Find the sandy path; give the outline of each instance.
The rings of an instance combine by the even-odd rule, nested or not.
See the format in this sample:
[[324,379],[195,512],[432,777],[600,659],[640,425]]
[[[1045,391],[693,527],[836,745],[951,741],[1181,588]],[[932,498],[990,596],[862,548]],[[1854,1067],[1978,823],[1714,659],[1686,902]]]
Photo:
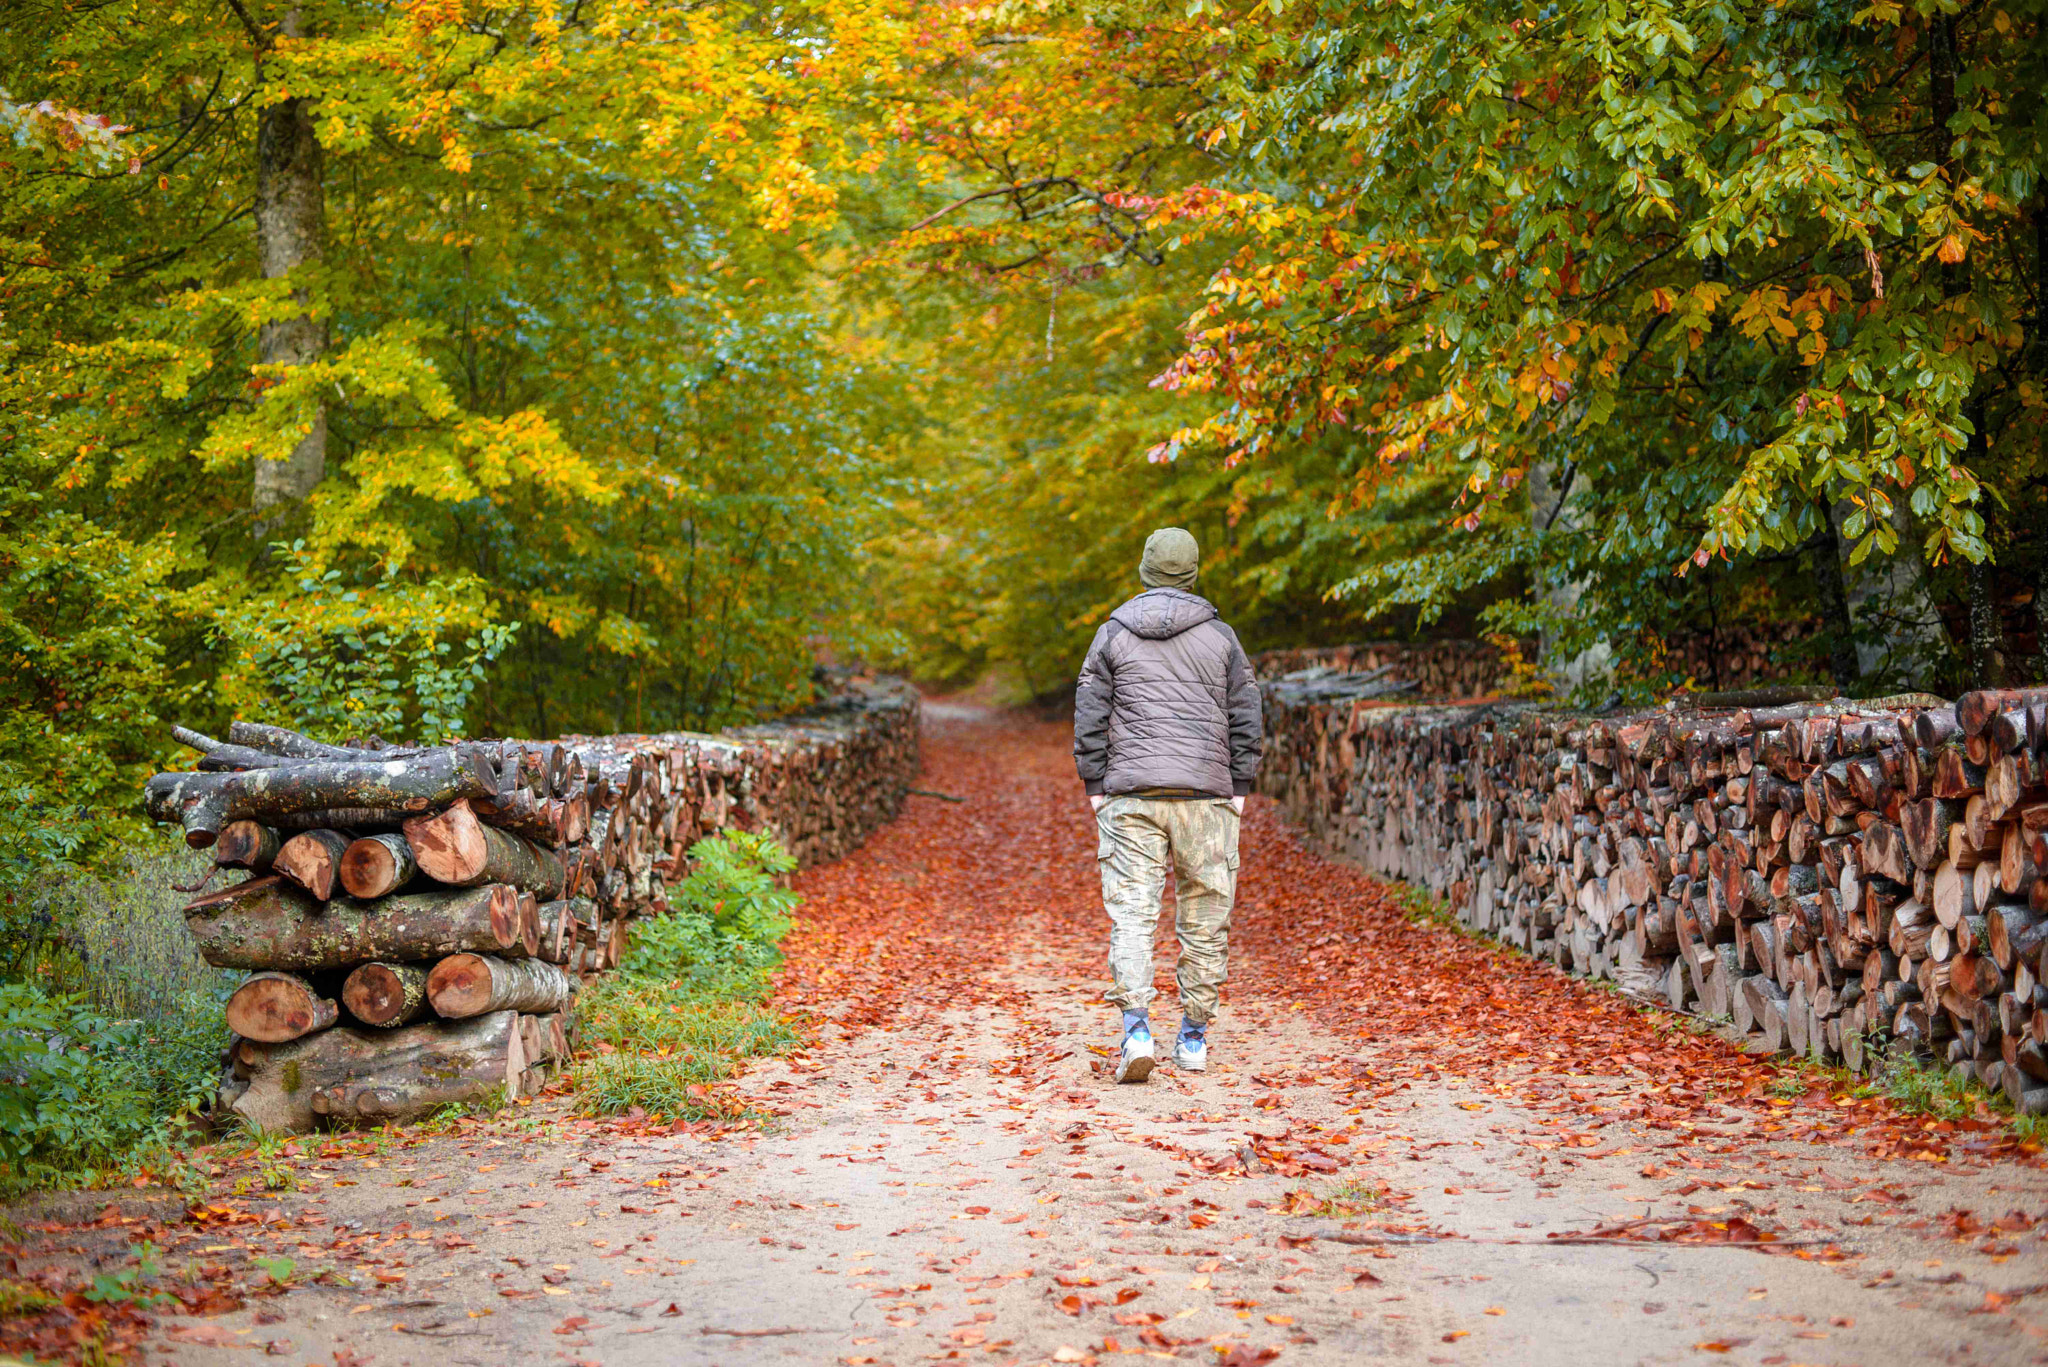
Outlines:
[[[792,941],[783,997],[819,1021],[811,1052],[754,1068],[738,1086],[778,1120],[754,1137],[575,1122],[551,1108],[375,1156],[308,1165],[300,1192],[226,1204],[268,1219],[256,1241],[333,1275],[208,1321],[166,1320],[235,1348],[159,1339],[152,1361],[238,1363],[258,1349],[300,1364],[1113,1362],[1139,1355],[1211,1363],[1851,1363],[2048,1361],[2048,1176],[1971,1129],[1929,1129],[1810,1077],[1765,1091],[1773,1071],[1551,972],[1400,917],[1378,885],[1307,853],[1253,804],[1230,983],[1206,1076],[1161,1069],[1145,1087],[1115,1087],[1096,1066],[1109,1041],[1091,828],[1058,729],[957,713],[933,719],[925,782],[967,802],[922,800],[852,860],[805,875],[806,923]],[[242,1260],[247,1225],[176,1248],[187,1259]],[[1777,1239],[1776,1253],[1712,1243],[1732,1221]],[[1171,1030],[1171,933],[1163,926],[1157,1029]],[[1627,1223],[1655,1216],[1679,1238],[1652,1242]],[[1550,1239],[1619,1227],[1602,1243]]]

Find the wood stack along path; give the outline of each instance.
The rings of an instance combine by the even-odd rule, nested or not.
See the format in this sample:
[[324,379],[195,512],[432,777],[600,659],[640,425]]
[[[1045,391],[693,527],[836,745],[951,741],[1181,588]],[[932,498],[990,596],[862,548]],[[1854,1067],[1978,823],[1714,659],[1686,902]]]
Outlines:
[[1330,647],[1275,650],[1261,653],[1253,663],[1261,680],[1370,673],[1397,683],[1425,697],[1458,699],[1488,697],[1500,691],[1508,672],[1499,650],[1488,642],[1454,639],[1423,643],[1384,641]]
[[[1511,682],[1511,671],[1499,648],[1493,642],[1454,638],[1427,642],[1385,641],[1264,651],[1253,659],[1260,679],[1278,681],[1289,676],[1384,672],[1386,677],[1409,686],[1418,697],[1447,700],[1487,699],[1501,693]],[[1814,635],[1815,622],[1799,619],[1760,626],[1676,635],[1668,641],[1668,662],[1677,674],[1691,678],[1699,689],[1743,689],[1783,675],[1789,665],[1811,656],[1803,644]],[[1538,655],[1533,641],[1521,645],[1523,658],[1533,660]]]
[[799,717],[722,736],[676,733],[537,741],[497,740],[419,749],[329,745],[278,727],[235,722],[224,742],[179,727],[178,738],[203,754],[198,771],[157,774],[146,787],[146,810],[244,880],[193,899],[186,922],[210,964],[251,971],[225,1008],[231,1031],[220,1104],[267,1130],[308,1130],[322,1121],[399,1121],[454,1103],[533,1094],[571,1057],[575,995],[583,981],[618,965],[632,919],[667,910],[666,883],[686,873],[686,852],[696,840],[731,827],[773,830],[805,865],[846,852],[895,813],[918,767],[917,695],[902,683],[849,681],[832,700]]
[[1363,679],[1348,696],[1342,677],[1267,685],[1268,752],[1261,785],[1326,848],[1444,895],[1465,924],[1578,974],[1613,980],[1629,993],[1723,1020],[1761,1046],[1865,1070],[1890,1047],[1930,1054],[2035,1115],[2048,1110],[2048,786],[2048,687],[1969,693],[1952,705],[1922,694],[1862,703],[1845,700],[1710,711],[1667,709],[1608,719],[1505,706],[1384,706]]
[[[1070,726],[948,701],[928,706],[923,788],[963,800],[916,800],[857,851],[796,878],[804,902],[771,1001],[803,1038],[787,1055],[751,1060],[704,1115],[579,1115],[573,1098],[545,1096],[511,1117],[193,1153],[184,1189],[82,1193],[64,1225],[18,1213],[8,1279],[84,1299],[145,1238],[167,1269],[149,1363],[193,1367],[244,1361],[726,1367],[747,1364],[1303,1367],[1719,1363],[1867,1367],[2037,1363],[2048,1343],[2048,1177],[2041,1150],[1988,1104],[1920,1114],[1829,1071],[1762,1057],[1416,910],[1403,890],[1306,849],[1264,796],[1246,806],[1227,981],[1204,1072],[1164,1060],[1142,1087],[1112,1080],[1119,1012],[1107,1003],[1098,824],[1073,773]],[[1164,1036],[1177,1014],[1172,909],[1157,926],[1152,1024]]]

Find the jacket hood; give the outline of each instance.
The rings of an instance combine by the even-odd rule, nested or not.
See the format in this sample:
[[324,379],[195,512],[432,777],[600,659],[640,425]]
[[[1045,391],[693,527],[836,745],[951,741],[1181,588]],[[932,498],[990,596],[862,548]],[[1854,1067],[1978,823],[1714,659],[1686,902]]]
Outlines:
[[1125,602],[1111,614],[1111,619],[1136,635],[1148,639],[1158,640],[1170,638],[1217,617],[1217,609],[1203,597],[1178,589],[1162,588],[1147,591]]

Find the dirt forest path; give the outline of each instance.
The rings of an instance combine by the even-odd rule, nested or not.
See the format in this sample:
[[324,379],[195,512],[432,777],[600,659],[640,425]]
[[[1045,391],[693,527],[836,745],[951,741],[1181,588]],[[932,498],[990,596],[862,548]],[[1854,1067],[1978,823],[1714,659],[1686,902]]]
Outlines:
[[[919,799],[854,857],[802,877],[806,908],[779,991],[818,1023],[809,1052],[753,1067],[738,1087],[778,1120],[764,1133],[571,1121],[546,1109],[371,1158],[317,1163],[254,1226],[302,1267],[292,1289],[154,1341],[150,1362],[360,1364],[1112,1363],[1150,1358],[1208,1363],[1972,1363],[2048,1361],[2048,1180],[2033,1162],[1985,1158],[1992,1135],[1928,1123],[1841,1092],[1839,1080],[1761,1066],[1713,1039],[1449,930],[1413,923],[1388,888],[1304,850],[1259,799],[1248,814],[1229,984],[1205,1076],[1160,1068],[1148,1085],[1115,1087],[1099,1065],[1111,1039],[1091,822],[1058,727],[934,704],[928,711],[926,786],[966,800]],[[1174,1021],[1170,922],[1160,934],[1160,1034]],[[1766,1236],[1771,1253],[1728,1242]]]

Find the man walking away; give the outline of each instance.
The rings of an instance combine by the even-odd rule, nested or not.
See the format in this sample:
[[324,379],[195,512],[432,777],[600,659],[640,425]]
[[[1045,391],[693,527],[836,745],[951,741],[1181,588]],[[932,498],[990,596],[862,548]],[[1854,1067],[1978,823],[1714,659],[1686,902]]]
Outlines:
[[1117,1082],[1144,1082],[1155,1064],[1147,1007],[1153,998],[1153,937],[1169,861],[1176,877],[1177,980],[1184,1014],[1174,1055],[1179,1068],[1198,1072],[1206,1067],[1206,1036],[1226,973],[1227,937],[1238,865],[1239,821],[1262,755],[1261,700],[1249,658],[1213,605],[1195,593],[1199,548],[1188,530],[1164,527],[1148,537],[1138,575],[1146,590],[1117,608],[1095,636],[1079,676],[1075,707],[1075,762],[1097,816],[1099,862],[1105,906],[1111,922],[1109,1000],[1124,1014]]

